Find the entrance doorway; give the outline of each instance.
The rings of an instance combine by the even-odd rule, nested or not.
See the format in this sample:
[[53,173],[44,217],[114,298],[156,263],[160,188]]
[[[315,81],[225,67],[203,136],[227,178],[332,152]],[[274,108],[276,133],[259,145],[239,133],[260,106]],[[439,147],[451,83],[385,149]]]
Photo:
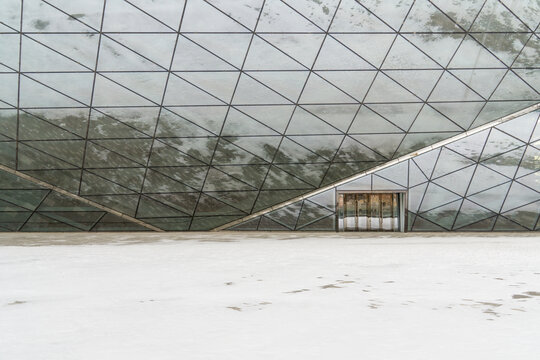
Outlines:
[[338,227],[339,231],[403,231],[402,215],[403,193],[366,193],[351,192],[347,193],[338,193]]

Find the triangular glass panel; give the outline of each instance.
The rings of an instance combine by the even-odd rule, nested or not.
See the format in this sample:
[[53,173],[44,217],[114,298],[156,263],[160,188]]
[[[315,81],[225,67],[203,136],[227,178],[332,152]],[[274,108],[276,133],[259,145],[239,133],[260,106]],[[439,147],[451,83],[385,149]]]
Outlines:
[[[257,152],[246,151],[247,150],[234,144],[244,145],[245,144],[250,145],[250,142],[249,140],[243,142],[244,139],[256,139],[249,137],[240,137],[236,138],[221,138],[216,148],[212,161],[212,165],[250,164],[265,164],[268,162],[257,156]],[[254,141],[251,145],[260,147],[262,144],[260,142]],[[266,148],[257,150],[263,152],[267,150]],[[265,139],[270,139],[274,137],[268,137]],[[275,137],[279,139],[281,137]],[[241,140],[237,141],[237,139]]]
[[165,69],[169,68],[176,39],[176,34],[148,34],[140,33],[138,34],[107,34],[108,37],[114,40]]
[[330,164],[281,164],[277,166],[282,169],[311,184],[316,187],[318,187],[327,171]]
[[[167,109],[175,114],[182,117],[216,135],[220,132],[227,112],[229,107],[227,106],[184,106],[180,107],[170,107]],[[179,136],[190,136],[191,134],[187,133],[184,135]]]
[[136,209],[138,203],[139,195],[124,195],[126,194],[118,195],[109,194],[107,195],[93,195],[83,196],[86,198],[97,203],[118,211],[130,216],[134,216]]
[[423,100],[427,99],[440,77],[442,70],[386,70],[385,74],[402,85]]
[[428,33],[417,34],[413,33],[414,34],[403,34],[403,36],[441,66],[446,67],[460,44],[465,34],[447,33],[436,33],[432,34]]
[[174,30],[135,7],[128,2],[120,0],[108,0],[104,11],[103,30],[105,32],[173,32]]
[[463,41],[453,57],[449,65],[450,68],[506,68],[506,65],[504,64],[483,47],[473,38],[469,35]]
[[241,76],[234,95],[232,103],[236,105],[240,105],[255,104],[259,105],[280,104],[290,104],[290,101],[278,93],[261,84],[243,73]]
[[409,182],[408,186],[413,187],[417,185],[425,182],[429,180],[428,179],[416,164],[414,161],[408,161],[409,165]]
[[429,103],[431,106],[446,116],[454,122],[463,128],[468,129],[472,123],[484,106],[486,102],[455,102],[433,103]]
[[540,172],[537,171],[533,173],[519,178],[518,177],[517,181],[524,185],[530,187],[528,188],[536,189],[540,188]]
[[28,76],[33,80],[64,94],[85,105],[89,105],[92,94],[92,88],[94,77],[93,73],[35,73]]
[[402,190],[406,188],[394,182],[374,174],[372,177],[372,190],[385,191]]
[[473,178],[469,186],[467,193],[469,195],[477,193],[504,183],[511,179],[506,178],[508,177],[503,176],[496,172],[487,168],[486,166],[479,165],[476,170]]
[[379,72],[365,99],[365,103],[383,103],[391,101],[394,102],[416,102],[420,100],[419,98],[402,86],[381,72]]
[[323,206],[332,211],[335,211],[336,206],[336,202],[335,189],[331,189],[315,195],[309,197],[308,200],[319,205]]
[[436,178],[454,171],[461,169],[470,165],[474,164],[474,162],[468,158],[461,155],[453,151],[446,148],[443,148],[441,151],[436,163],[435,169],[432,174],[432,178]]
[[500,212],[505,212],[516,208],[536,201],[540,199],[540,193],[521,184],[517,182],[512,182],[512,184]]
[[340,148],[335,157],[335,161],[379,161],[386,160],[383,156],[375,152],[369,148],[350,137],[348,135],[342,143]]
[[540,202],[536,202],[527,205],[507,212],[502,214],[506,217],[516,222],[530,230],[534,230],[535,225],[537,222],[540,211]]
[[509,134],[525,142],[529,142],[532,133],[534,129],[537,124],[538,116],[538,112],[534,111],[519,117],[503,123],[497,126],[497,128],[508,134]]
[[482,206],[496,213],[499,213],[504,200],[507,194],[511,182],[510,181],[506,183],[473,195],[468,198],[478,204],[482,204]]
[[[104,178],[105,177],[98,176],[86,171],[83,171],[82,181],[81,182],[80,195],[84,196],[89,195],[106,195],[133,194],[135,192],[123,186],[110,181]],[[142,177],[141,180],[142,183]]]
[[461,196],[465,196],[468,187],[476,167],[474,166],[470,166],[460,170],[438,178],[433,181],[436,184]]
[[115,40],[102,35],[98,65],[97,70],[102,71],[163,71],[169,68],[165,68],[155,63],[150,59],[135,52],[129,48]]
[[284,201],[286,201],[309,192],[310,190],[305,189],[301,190],[275,190],[261,191],[254,207],[253,212],[259,211]]
[[192,71],[190,72],[176,72],[175,74],[211,95],[225,102],[230,102],[230,101],[240,73],[236,71],[230,72],[227,71],[213,72],[206,71],[202,72],[196,72]]
[[131,231],[149,231],[149,229],[129,220],[127,220],[124,218],[116,216],[112,214],[108,213],[96,224],[95,224],[91,230],[93,232],[105,232],[124,231],[122,232]]
[[353,0],[343,0],[341,3],[330,28],[331,32],[393,32],[393,29],[386,25],[357,1]]
[[53,140],[81,139],[77,135],[65,130],[60,127],[49,123],[39,118],[24,112],[19,112],[19,140]]
[[210,94],[196,87],[173,73],[169,78],[167,85],[167,88],[163,102],[163,105],[170,106],[193,105],[223,105],[224,102]]
[[[210,34],[198,33],[189,33],[183,35],[192,40],[203,48],[214,54],[237,68],[241,68],[252,36],[251,34],[246,34],[230,33],[222,34],[214,33]],[[236,2],[228,4],[229,7],[233,6],[237,3]],[[214,56],[209,54],[207,55]]]
[[264,216],[275,221],[291,230],[294,230],[300,214],[300,210],[301,210],[303,203],[302,201],[298,201],[294,203],[268,213]]
[[122,86],[152,102],[156,105],[160,104],[164,93],[167,76],[167,72],[138,72],[134,73],[124,72],[114,72],[105,74],[103,76],[112,81],[113,81]]
[[399,148],[394,156],[396,157],[407,154],[425,147],[436,143],[442,140],[450,138],[460,133],[455,132],[446,132],[438,133],[432,132],[434,133],[410,133],[406,135]]
[[315,222],[330,215],[332,215],[332,211],[329,210],[324,207],[320,206],[316,204],[306,200],[304,201],[302,206],[300,215],[296,224],[296,229],[303,228],[303,227]]
[[160,139],[160,141],[169,145],[192,157],[205,163],[209,163],[211,161],[216,145],[217,141],[217,137],[186,137],[182,138],[166,138]]
[[314,116],[300,107],[297,107],[287,128],[286,134],[295,134],[299,135],[314,134],[340,134],[341,132],[336,129],[325,122]]
[[149,156],[152,139],[104,139],[102,140],[93,140],[94,143],[104,147],[117,153],[145,166]]
[[299,103],[306,104],[323,103],[321,104],[342,103],[356,103],[358,102],[315,73],[311,73],[303,90]]
[[[362,33],[352,34],[331,34],[334,38],[350,49],[372,66],[376,68],[379,68],[389,49],[396,37],[394,33],[388,34],[375,33],[369,34]],[[355,14],[353,19],[357,20],[357,14]]]
[[205,216],[226,215],[230,215],[235,214],[240,215],[244,214],[244,212],[216,199],[205,194],[201,194],[198,203],[195,213],[195,216]]
[[353,119],[357,113],[360,105],[348,105],[344,104],[342,105],[304,105],[300,107],[304,109],[312,114],[328,123],[342,131],[342,132],[346,132],[349,128]]
[[252,190],[256,189],[244,182],[234,178],[214,168],[210,168],[203,188],[203,192],[220,191],[224,191],[241,190],[245,191]]
[[234,108],[231,108],[227,116],[225,124],[221,133],[222,136],[229,136],[268,135],[279,135],[279,134],[267,126],[255,120]]
[[53,219],[49,217],[36,213],[34,213],[27,221],[24,225],[19,231],[30,232],[63,232],[80,231],[80,229],[59,221]]
[[315,70],[358,70],[362,69],[371,70],[375,70],[375,68],[335,39],[331,37],[326,37],[323,43],[321,50],[318,54],[317,59],[313,68]]
[[[92,227],[105,213],[101,211],[66,211],[62,212],[52,211],[48,211],[44,212],[39,212],[39,214],[45,216],[50,219],[53,219],[67,225],[72,226],[78,230],[89,231]],[[46,231],[51,231],[48,227]],[[31,218],[29,222],[32,220]]]
[[444,0],[434,0],[431,2],[435,5],[462,27],[467,29],[471,26],[477,15],[482,8],[485,3],[485,0],[472,0],[465,3],[457,3],[451,2]]
[[143,192],[148,193],[164,193],[183,192],[187,192],[197,190],[190,187],[182,183],[151,169],[148,169],[145,177],[144,182]]
[[162,203],[175,208],[186,213],[191,215],[194,211],[199,197],[199,193],[169,193],[167,194],[145,194],[146,196],[154,199]]
[[[79,64],[85,67],[89,70],[93,70],[95,66],[99,39],[99,34],[75,34],[63,33],[61,34],[31,34],[30,37],[45,46],[57,52]],[[24,63],[30,61],[33,65],[36,60],[26,58],[21,62]],[[63,62],[59,64],[48,64],[44,66],[60,66]],[[71,64],[69,68],[74,67]],[[28,43],[23,41],[25,45]],[[43,48],[41,51],[45,51]]]
[[491,231],[493,230],[493,226],[497,217],[498,216],[494,216],[487,219],[481,220],[466,226],[460,228],[458,231],[463,232],[484,232]]
[[451,230],[453,224],[461,205],[462,200],[460,199],[453,202],[420,214],[424,218],[446,229],[447,230]]
[[232,216],[230,215],[228,216],[220,216],[198,217],[194,217],[189,228],[190,231],[207,231],[226,224],[236,220],[242,217],[244,215],[236,215]]
[[332,231],[336,231],[336,227],[335,216],[331,215],[315,221],[310,223],[307,225],[297,229],[297,230],[302,231],[325,231],[327,232]]
[[[41,84],[25,76],[21,76],[20,81],[20,107],[79,107],[83,104],[69,97]],[[6,102],[15,101],[16,105],[16,94],[17,86],[10,87],[15,90],[14,98],[6,97],[0,90],[0,98],[5,100]],[[0,81],[5,85],[11,86],[10,81],[5,81],[8,76],[5,74],[0,77]]]
[[[163,108],[159,117],[159,123],[156,132],[156,137],[170,137],[193,136],[212,136],[213,134],[205,129],[168,110]],[[180,109],[178,107],[174,110]]]
[[264,2],[264,7],[259,18],[256,30],[259,32],[271,32],[275,33],[290,32],[322,32],[322,30],[303,17],[282,1],[278,0],[268,0]]
[[94,106],[134,106],[155,105],[155,104],[139,95],[112,81],[100,75],[97,75],[95,81],[93,103]]
[[225,166],[214,166],[218,169],[231,176],[241,180],[257,188],[261,186],[268,170],[268,165],[227,165]]
[[164,217],[162,218],[141,218],[141,220],[148,224],[154,225],[154,226],[166,231],[184,231],[188,230],[192,219],[191,217]]
[[322,186],[328,185],[344,179],[349,177],[356,176],[361,173],[367,170],[375,167],[382,164],[382,161],[368,161],[364,162],[342,162],[334,163],[330,166],[328,171],[321,185]]
[[176,209],[144,196],[141,196],[137,211],[137,218],[144,218],[146,217],[151,218],[168,217],[185,216],[185,213],[181,212]]
[[385,23],[392,27],[394,29],[400,29],[414,1],[410,0],[402,1],[392,6],[383,3],[378,0],[363,0],[362,4],[381,19],[384,19]]
[[332,160],[336,152],[340,146],[344,135],[315,135],[313,136],[289,136],[288,138],[321,156],[328,160]]
[[[408,129],[411,125],[419,112],[423,105],[422,103],[414,103],[410,104],[370,104],[368,108],[388,121],[393,127],[389,127],[385,124],[381,131],[372,131],[375,132],[401,132]],[[374,119],[369,121],[370,127],[373,126],[372,124],[379,121],[377,116],[371,115],[367,115],[367,113],[362,113],[366,116]],[[384,129],[388,129],[390,131],[382,130]],[[365,126],[368,130],[369,127]],[[370,130],[365,132],[371,132]]]
[[506,69],[475,69],[471,70],[455,70],[449,71],[462,81],[466,85],[475,91],[484,98],[489,98],[507,71]]
[[249,48],[249,52],[244,63],[243,69],[248,70],[305,70],[305,67],[292,58],[261,38],[255,36]]
[[391,159],[404,138],[404,134],[400,133],[398,134],[383,134],[385,135],[377,134],[351,135],[351,137],[358,141],[372,150],[383,156],[388,159]]
[[73,165],[73,167],[81,167],[82,165],[85,142],[84,140],[49,140],[45,141],[25,141],[24,144],[63,161]]
[[464,130],[440,113],[435,110],[430,106],[426,105],[422,109],[409,130],[411,132],[432,132],[455,131],[464,131]]
[[483,100],[481,97],[452,75],[447,71],[445,71],[438,83],[434,89],[429,98],[430,101],[479,101]]
[[496,214],[466,199],[463,202],[458,215],[455,221],[453,230],[458,229],[465,226],[490,217]]
[[393,182],[401,186],[406,187],[408,186],[407,180],[408,176],[408,162],[404,161],[381,170],[375,173],[377,175]]
[[376,71],[317,71],[316,73],[327,81],[347,94],[359,102],[363,100],[376,74]]
[[259,191],[231,191],[229,192],[221,191],[218,192],[205,192],[205,194],[213,197],[246,213],[250,213]]
[[59,109],[26,109],[20,112],[20,118],[25,114],[30,114],[46,121],[70,132],[82,138],[86,136],[88,116],[89,116],[89,108],[61,108]]
[[490,122],[496,120],[532,105],[536,104],[538,101],[501,101],[499,102],[491,101],[486,103],[485,107],[482,110],[478,115],[475,120],[469,128],[474,128]]
[[322,29],[327,30],[336,12],[338,5],[340,5],[340,0],[324,0],[319,3],[313,2],[299,2],[288,0],[286,2],[292,7],[296,9],[299,13],[306,17]]
[[97,144],[92,141],[88,141],[86,149],[84,166],[90,168],[98,168],[121,167],[137,167],[142,165],[140,164]]
[[0,193],[0,200],[7,202],[12,204],[32,211],[36,209],[36,208],[48,194],[51,191],[47,189],[22,189],[18,190],[2,190]]
[[283,133],[289,121],[296,106],[294,105],[268,106],[235,106],[234,108],[253,118],[258,120],[273,129],[280,133]]
[[[92,115],[99,115],[103,116],[95,111],[96,110],[114,119],[114,127],[118,124],[125,125],[119,127],[123,130],[112,131],[116,133],[113,137],[148,137],[153,135],[155,130],[157,119],[160,112],[160,107],[142,107],[112,108],[94,108],[92,111]],[[96,129],[91,126],[89,131],[95,131]],[[161,114],[162,114],[168,110],[161,110]]]
[[315,187],[309,184],[290,174],[274,166],[272,166],[269,171],[266,178],[264,183],[262,189],[266,190],[275,189],[293,190],[300,189],[312,189]]
[[471,28],[471,31],[476,32],[519,32],[528,31],[528,28],[511,12],[500,1],[487,1],[480,12]]
[[419,210],[422,212],[432,209],[451,202],[456,200],[460,198],[460,196],[449,191],[433,183],[429,183],[429,185],[422,200],[422,202]]
[[424,231],[431,232],[440,232],[445,231],[445,229],[434,223],[425,219],[420,216],[416,216],[411,230],[420,232]]
[[179,36],[177,42],[176,51],[174,55],[174,59],[172,65],[171,70],[176,71],[185,71],[196,70],[203,71],[212,70],[216,71],[223,70],[237,70],[233,65],[226,62],[227,61],[213,54],[197,43],[183,36]]
[[540,49],[540,37],[532,35],[526,45],[521,51],[515,60],[514,59],[513,67],[535,67],[538,62],[538,52]]
[[427,0],[416,0],[409,13],[400,31],[409,32],[462,32],[463,30],[459,27],[434,5]]
[[72,17],[68,16],[47,3],[41,2],[30,2],[23,7],[23,16],[22,27],[25,32],[94,32],[95,30],[85,25],[81,22],[77,21]]
[[0,54],[0,71],[3,72],[16,71],[19,67],[19,63],[20,35],[16,34],[7,34],[3,31],[7,30],[1,26],[4,26],[0,24],[0,32],[2,35],[0,38],[0,47],[4,50]]
[[139,193],[142,189],[143,181],[145,174],[145,168],[120,168],[118,169],[92,169],[87,171],[92,173],[126,188],[132,190]]
[[492,97],[493,100],[534,100],[538,101],[540,97],[537,92],[511,71],[507,71],[506,75],[493,94]]
[[[272,161],[282,138],[281,136],[265,136],[263,137],[240,137],[228,138],[227,140],[236,144],[239,148],[244,149],[255,155],[261,159],[253,159],[256,163],[263,164],[267,161]],[[226,160],[224,164],[226,166]]]
[[259,34],[259,36],[266,40],[285,53],[303,65],[308,68],[312,68],[313,65],[321,45],[324,38],[324,34],[291,34],[283,33],[281,34]]
[[399,35],[394,42],[381,67],[384,69],[439,69],[442,67],[432,60],[404,38]]
[[131,0],[130,2],[136,6],[142,9],[146,12],[151,16],[164,23],[168,26],[176,30],[178,28],[181,16],[183,13],[184,8],[185,0],[160,0],[159,5],[152,2],[149,4],[147,0]]
[[272,71],[268,72],[245,72],[250,76],[279,93],[293,102],[296,102],[303,88],[309,72],[307,71],[289,71],[285,72],[277,71]]
[[244,26],[250,29],[250,30],[254,30],[260,11],[261,7],[263,4],[263,0],[245,0],[238,2],[231,2],[227,0],[211,0],[210,3],[221,10],[226,14],[231,17]]
[[49,155],[32,147],[28,146],[24,143],[20,143],[18,149],[18,159],[17,170],[55,169],[72,169],[78,167],[74,165],[61,160],[55,157]]
[[524,143],[519,140],[500,131],[493,127],[490,134],[487,142],[482,152],[481,161],[501,154],[525,145]]
[[249,32],[250,30],[228,16],[205,1],[201,0],[189,0],[187,3],[185,8],[181,27],[181,31],[186,32]]
[[58,187],[71,192],[76,193],[78,192],[82,170],[37,170],[33,171],[22,171],[25,173],[35,178],[46,182],[50,184],[53,184]]
[[469,135],[459,140],[450,143],[444,146],[454,151],[475,161],[477,161],[479,158],[489,133],[489,129],[487,129],[475,134]]
[[[337,187],[338,192],[339,191],[350,190],[365,190],[369,191],[372,190],[372,176],[370,175],[366,175],[346,183]],[[339,165],[341,164],[337,164],[335,165]]]
[[412,159],[427,178],[430,179],[436,164],[441,149],[435,149],[420,155],[416,156]]
[[494,227],[493,226],[493,231],[523,231],[530,230],[513,221],[506,218],[501,215],[499,215],[497,219],[497,221]]
[[259,231],[291,231],[291,229],[273,220],[272,220],[266,216],[262,216],[258,228]]
[[[78,63],[64,55],[54,51],[33,39],[25,36],[26,37],[22,37],[21,58],[21,71],[89,71],[90,69]],[[47,39],[51,35],[46,35]]]
[[528,146],[521,160],[519,169],[516,174],[516,177],[520,177],[536,171],[540,170],[540,150],[532,146]]

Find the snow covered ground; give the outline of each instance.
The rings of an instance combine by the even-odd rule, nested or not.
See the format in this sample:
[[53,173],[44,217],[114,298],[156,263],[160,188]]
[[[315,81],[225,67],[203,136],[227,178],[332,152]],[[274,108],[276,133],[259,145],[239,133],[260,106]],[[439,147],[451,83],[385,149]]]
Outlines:
[[209,233],[203,234],[50,234],[5,234],[0,236],[0,245],[26,245],[22,246],[0,246],[0,359],[4,360],[207,359],[227,360],[324,359],[430,360],[449,359],[540,359],[540,238],[534,236],[378,236],[330,234],[254,234]]

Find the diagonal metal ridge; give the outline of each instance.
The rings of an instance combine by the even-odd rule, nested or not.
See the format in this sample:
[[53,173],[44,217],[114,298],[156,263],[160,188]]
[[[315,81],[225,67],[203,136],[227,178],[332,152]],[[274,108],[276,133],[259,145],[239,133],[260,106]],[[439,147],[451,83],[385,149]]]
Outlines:
[[58,187],[33,177],[24,173],[5,166],[0,164],[0,170],[2,170],[9,173],[46,188],[62,194],[69,197],[81,202],[92,206],[117,216],[121,218],[137,224],[146,228],[150,230],[159,232],[163,232],[164,230],[128,215],[100,204],[77,195]]
[[209,231],[220,231],[225,230],[230,227],[258,217],[296,202],[324,192],[362,177],[376,172],[407,160],[427,152],[441,147],[448,144],[480,132],[534,111],[540,109],[540,102],[524,109],[497,119],[476,128],[469,130],[447,139],[441,141],[397,158],[378,166],[330,184],[310,192],[272,206],[231,222],[224,224]]

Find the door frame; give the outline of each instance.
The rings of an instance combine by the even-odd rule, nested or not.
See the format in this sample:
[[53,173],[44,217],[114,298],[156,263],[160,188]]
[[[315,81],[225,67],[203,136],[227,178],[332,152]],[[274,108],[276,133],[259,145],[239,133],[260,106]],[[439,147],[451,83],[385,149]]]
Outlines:
[[400,232],[407,232],[408,216],[408,210],[407,206],[408,202],[408,194],[407,190],[335,190],[335,207],[336,211],[335,222],[335,231],[340,233],[339,224],[339,196],[342,194],[356,194],[360,193],[369,194],[398,194],[400,200],[399,213],[400,217],[399,220]]

